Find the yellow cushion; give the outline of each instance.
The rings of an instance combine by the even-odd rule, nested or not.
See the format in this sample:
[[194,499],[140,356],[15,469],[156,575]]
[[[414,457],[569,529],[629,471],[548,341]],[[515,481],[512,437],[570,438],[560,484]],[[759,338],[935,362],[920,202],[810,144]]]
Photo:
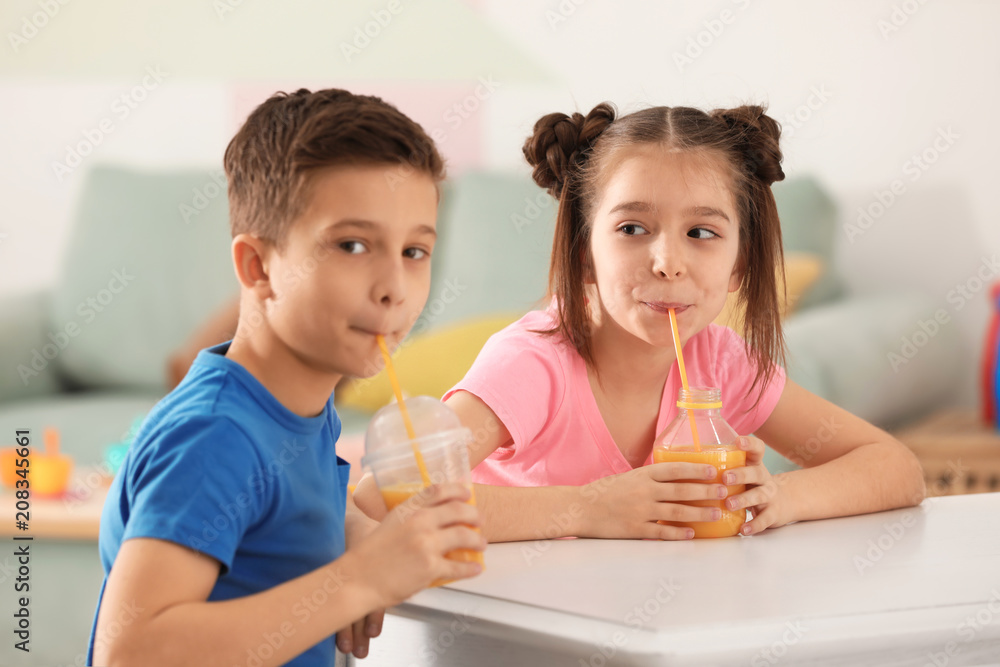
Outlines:
[[[404,342],[393,356],[393,364],[403,392],[407,396],[426,395],[440,397],[463,378],[489,337],[521,317],[515,312],[477,318],[443,327],[435,331],[419,334]],[[336,404],[373,413],[393,400],[393,391],[385,369],[371,378],[355,378],[336,390]]]
[[[793,311],[798,300],[802,294],[818,280],[824,269],[822,258],[816,254],[791,252],[785,254],[785,273],[787,284],[787,302],[782,287],[779,274],[778,291],[781,307],[781,314],[783,318]],[[714,323],[729,327],[738,332],[742,332],[743,320],[743,307],[737,304],[738,292],[729,293],[725,306],[721,313],[715,318]]]

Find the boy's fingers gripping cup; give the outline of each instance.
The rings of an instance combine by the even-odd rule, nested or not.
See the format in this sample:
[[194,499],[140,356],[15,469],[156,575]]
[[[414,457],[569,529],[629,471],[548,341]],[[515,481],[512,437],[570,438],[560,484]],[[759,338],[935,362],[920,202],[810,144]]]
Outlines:
[[[365,438],[365,455],[362,459],[362,466],[371,471],[388,510],[392,510],[425,488],[425,481],[435,484],[457,482],[467,485],[472,490],[467,444],[471,438],[471,431],[463,426],[455,413],[441,401],[428,396],[418,396],[404,400],[406,416],[398,403],[385,406],[376,413],[369,424]],[[447,553],[447,559],[484,564],[483,552],[474,550],[458,549]],[[437,579],[431,586],[438,586],[449,582]],[[407,416],[412,425],[413,438],[406,422]],[[474,495],[466,502],[475,505]]]
[[[713,479],[677,480],[685,482],[700,482],[708,484],[723,484],[722,475],[725,470],[746,466],[746,452],[738,448],[738,435],[721,415],[721,391],[717,388],[691,388],[679,390],[678,415],[657,438],[654,444],[653,459],[655,463],[672,462],[687,462],[712,465],[718,471]],[[720,520],[705,522],[660,522],[666,525],[693,527],[695,538],[731,537],[738,534],[746,519],[745,509],[727,510],[724,498],[686,501],[688,505],[719,508],[723,514]],[[745,485],[727,485],[727,497],[744,492]]]

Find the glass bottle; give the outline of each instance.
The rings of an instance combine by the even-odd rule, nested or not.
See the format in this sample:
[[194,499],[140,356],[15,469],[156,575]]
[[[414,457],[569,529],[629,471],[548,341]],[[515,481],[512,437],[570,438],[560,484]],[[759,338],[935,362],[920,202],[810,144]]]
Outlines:
[[[722,402],[720,388],[691,388],[679,390],[677,405],[679,409],[677,416],[654,440],[653,462],[689,462],[713,465],[718,471],[713,479],[676,480],[709,484],[721,484],[724,470],[745,466],[746,452],[737,448],[738,435],[721,415]],[[723,498],[687,501],[682,504],[704,507],[717,507],[723,512],[720,520],[705,522],[660,522],[666,525],[687,526],[694,529],[696,538],[727,537],[737,535],[746,519],[746,509],[728,510]],[[727,486],[727,497],[743,492],[746,488],[743,484]]]

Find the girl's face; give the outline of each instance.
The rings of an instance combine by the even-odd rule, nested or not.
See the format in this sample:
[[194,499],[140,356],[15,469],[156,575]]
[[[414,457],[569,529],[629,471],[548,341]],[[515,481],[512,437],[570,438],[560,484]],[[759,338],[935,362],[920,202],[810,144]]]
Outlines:
[[634,149],[610,175],[595,204],[591,233],[592,281],[596,283],[602,323],[612,321],[632,336],[658,347],[673,346],[668,307],[675,306],[681,340],[685,341],[712,322],[723,308],[728,293],[738,289],[742,278],[737,264],[739,243],[739,222],[722,159],[701,153],[666,150],[659,146],[644,146]]

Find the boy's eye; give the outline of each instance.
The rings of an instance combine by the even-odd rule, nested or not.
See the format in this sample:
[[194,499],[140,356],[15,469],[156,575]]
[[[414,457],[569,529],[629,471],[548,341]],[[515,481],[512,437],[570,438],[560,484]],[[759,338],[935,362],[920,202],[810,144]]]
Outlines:
[[418,260],[429,256],[429,252],[422,248],[412,247],[413,248],[408,248],[404,251],[404,255],[409,258]]
[[649,233],[644,228],[636,224],[629,223],[619,226],[618,231],[626,235],[631,236],[644,235]]
[[688,235],[693,238],[704,239],[710,239],[719,235],[712,231],[705,228],[695,228],[689,231]]
[[340,248],[351,254],[358,254],[363,253],[366,249],[363,243],[356,241],[345,241],[338,244]]

